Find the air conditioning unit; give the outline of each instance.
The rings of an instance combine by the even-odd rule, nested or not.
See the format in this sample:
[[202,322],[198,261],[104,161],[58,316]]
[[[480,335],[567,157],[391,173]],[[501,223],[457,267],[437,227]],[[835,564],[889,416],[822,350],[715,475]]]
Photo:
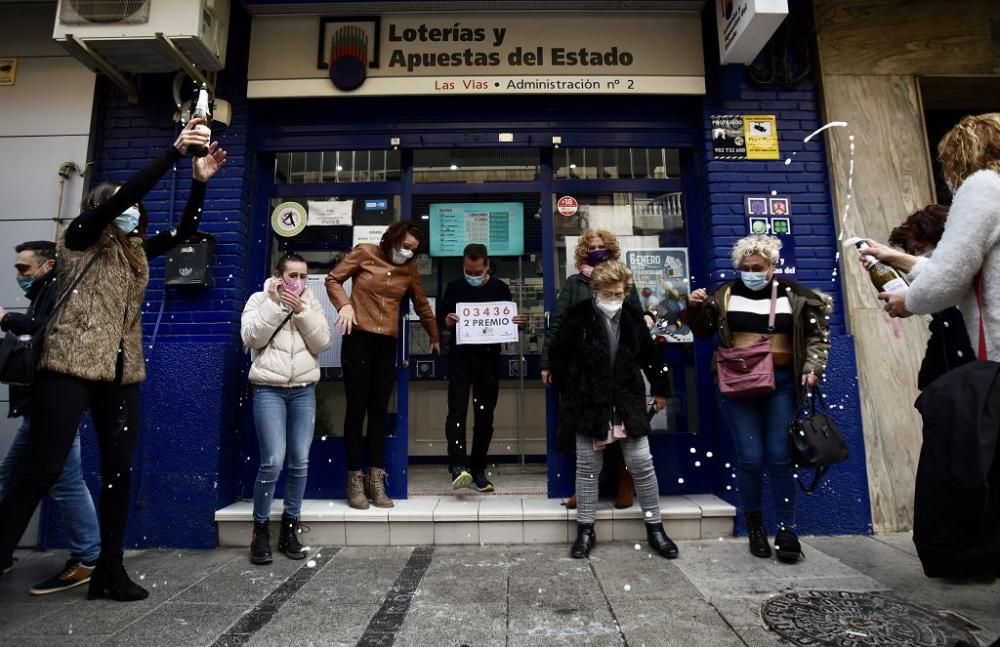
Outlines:
[[59,0],[53,37],[84,64],[96,71],[93,60],[77,42],[81,43],[107,61],[118,70],[137,74],[175,71],[180,68],[177,59],[157,37],[158,32],[172,42],[189,61],[204,71],[216,71],[224,68],[229,21],[230,0]]

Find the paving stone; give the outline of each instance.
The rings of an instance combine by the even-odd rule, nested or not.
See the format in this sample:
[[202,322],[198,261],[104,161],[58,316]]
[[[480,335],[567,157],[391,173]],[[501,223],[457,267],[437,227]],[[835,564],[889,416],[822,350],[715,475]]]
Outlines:
[[460,598],[471,602],[440,602],[414,599],[404,622],[394,643],[394,647],[426,647],[432,640],[435,645],[468,645],[476,647],[506,647],[507,619],[506,602],[474,603],[475,598],[461,596]]
[[622,632],[631,647],[689,647],[693,645],[703,645],[715,647],[743,647],[742,639],[722,619],[713,607],[702,599],[674,599],[667,601],[648,598],[635,598],[612,606]]
[[170,647],[204,645],[210,644],[248,610],[243,605],[183,603],[169,602],[159,606],[156,610],[117,633],[100,646],[105,647]]
[[263,627],[246,643],[246,647],[354,647],[382,602],[374,604],[355,604],[340,602],[309,602],[293,599],[280,609],[270,623]]

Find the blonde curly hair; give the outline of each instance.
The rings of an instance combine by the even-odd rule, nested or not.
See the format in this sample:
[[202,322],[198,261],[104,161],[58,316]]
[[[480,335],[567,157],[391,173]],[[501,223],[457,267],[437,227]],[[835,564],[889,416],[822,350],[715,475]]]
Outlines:
[[626,294],[630,291],[633,283],[633,275],[627,266],[623,263],[617,260],[609,260],[596,266],[591,276],[591,291],[594,293],[598,292],[606,286],[618,283],[623,283]]
[[601,239],[610,254],[609,260],[619,260],[621,249],[616,236],[609,231],[601,229],[586,229],[579,235],[574,257],[576,267],[579,268],[587,264],[587,257],[589,253],[589,247],[590,239],[596,237]]
[[760,255],[772,265],[776,265],[779,259],[782,242],[776,237],[765,235],[751,235],[737,241],[732,248],[731,257],[734,269],[739,269],[740,265],[745,257],[753,255]]
[[980,170],[992,170],[1000,173],[1000,113],[988,113],[979,115],[966,116],[942,138],[938,146],[939,158],[942,164],[943,175],[950,188],[954,193],[968,176]]

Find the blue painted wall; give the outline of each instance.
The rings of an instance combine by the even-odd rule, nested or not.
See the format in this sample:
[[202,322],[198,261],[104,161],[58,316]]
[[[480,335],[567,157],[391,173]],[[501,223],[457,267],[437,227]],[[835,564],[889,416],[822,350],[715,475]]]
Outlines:
[[[144,387],[145,415],[136,461],[128,546],[214,547],[213,510],[248,494],[256,464],[255,445],[244,396],[246,362],[238,340],[239,316],[246,298],[259,284],[266,259],[267,225],[254,218],[253,195],[267,199],[254,165],[259,150],[323,148],[350,140],[356,148],[383,148],[389,137],[453,136],[458,131],[511,127],[537,138],[537,146],[547,146],[546,134],[561,133],[565,146],[651,145],[680,147],[686,150],[694,286],[710,287],[734,277],[728,257],[730,245],[747,231],[743,197],[776,191],[791,198],[799,280],[832,294],[836,308],[832,318],[833,343],[827,393],[853,454],[849,463],[836,467],[818,495],[800,503],[800,530],[811,534],[871,532],[853,342],[845,333],[841,294],[836,275],[836,241],[823,140],[804,145],[801,140],[821,123],[817,89],[810,80],[791,88],[756,89],[737,78],[728,99],[718,98],[721,85],[711,38],[705,38],[711,95],[703,99],[656,97],[574,99],[533,97],[448,99],[412,98],[401,112],[399,102],[372,99],[247,102],[245,98],[249,18],[235,2],[226,72],[220,76],[219,95],[233,104],[233,124],[216,134],[230,154],[226,167],[209,185],[202,228],[218,237],[214,289],[182,291],[163,287],[164,260],[154,262],[144,315],[150,378]],[[169,75],[140,78],[141,104],[132,107],[110,84],[99,84],[96,157],[92,181],[122,181],[174,140]],[[737,503],[731,442],[709,405],[702,433],[652,439],[663,493],[708,490]],[[776,114],[782,155],[797,152],[794,163],[713,161],[711,153],[710,120],[711,114]],[[190,165],[181,161],[173,184],[169,173],[145,199],[153,231],[180,217],[190,181]],[[343,458],[339,443],[314,444],[313,463],[343,473]],[[95,438],[85,429],[85,465],[92,488],[97,493]],[[306,494],[315,497],[342,496],[342,487],[314,481]],[[48,514],[45,541],[61,545],[57,520]],[[571,484],[568,464],[552,465],[563,487]],[[711,343],[698,343],[699,361],[707,366]],[[712,388],[703,370],[700,388]],[[151,337],[159,317],[155,345]],[[626,131],[632,139],[616,139]]]

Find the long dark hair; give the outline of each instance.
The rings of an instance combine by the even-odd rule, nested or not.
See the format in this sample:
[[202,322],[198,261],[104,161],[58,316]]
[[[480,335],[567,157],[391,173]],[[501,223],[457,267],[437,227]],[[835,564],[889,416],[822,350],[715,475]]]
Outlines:
[[391,260],[394,249],[400,246],[408,234],[412,235],[417,239],[419,243],[423,241],[423,235],[418,226],[410,221],[399,221],[389,226],[380,240],[379,247],[386,258]]
[[[112,224],[109,228],[112,238],[118,242],[132,270],[137,274],[141,272],[145,264],[145,252],[132,245],[128,240],[129,236],[138,236],[144,240],[147,234],[148,226],[148,214],[141,201],[137,204],[140,216],[137,228],[132,232],[125,234]],[[83,213],[93,210],[111,198],[122,185],[106,182],[95,186],[84,198],[81,207]]]

